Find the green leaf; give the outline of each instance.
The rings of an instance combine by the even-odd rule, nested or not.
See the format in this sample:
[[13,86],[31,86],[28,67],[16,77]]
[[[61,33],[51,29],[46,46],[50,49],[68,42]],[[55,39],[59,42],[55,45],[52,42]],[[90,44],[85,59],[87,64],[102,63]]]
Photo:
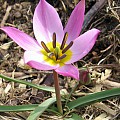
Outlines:
[[63,120],[85,120],[80,116],[78,115],[73,113],[71,118],[66,118]]
[[112,97],[119,96],[120,94],[120,88],[115,88],[113,89],[104,91],[96,93],[95,93],[88,95],[87,95],[83,97],[81,97],[73,101],[68,103],[67,106],[70,108],[68,109],[72,109],[79,106],[81,107],[86,106],[92,103],[103,101],[103,100],[108,99]]
[[31,113],[27,119],[28,120],[36,120],[48,107],[56,101],[56,98],[50,98],[46,100],[42,103],[33,111]]
[[[32,104],[28,105],[19,105],[15,106],[5,105],[0,105],[0,112],[19,112],[28,111],[32,111],[37,107],[38,107],[39,104]],[[50,109],[46,109],[46,111],[55,113],[55,114],[59,115],[61,114],[57,111],[57,107],[55,110],[53,107],[48,108]]]
[[1,74],[0,73],[0,77],[8,81],[15,82],[27,85],[33,87],[37,89],[51,92],[55,92],[55,91],[54,87],[51,87],[39,85],[34,84],[23,80],[14,79],[3,75]]
[[32,104],[30,105],[23,105],[11,106],[1,105],[0,108],[0,112],[16,112],[27,111],[31,111],[35,109],[37,106],[38,108],[38,104]]
[[52,107],[51,105],[46,111],[51,112],[59,116],[61,115],[59,112],[57,107],[55,107],[54,103]]

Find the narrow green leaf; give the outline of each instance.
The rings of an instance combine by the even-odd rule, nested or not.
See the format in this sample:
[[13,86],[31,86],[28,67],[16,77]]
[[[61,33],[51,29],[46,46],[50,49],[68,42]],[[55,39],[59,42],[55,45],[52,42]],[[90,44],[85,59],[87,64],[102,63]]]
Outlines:
[[55,114],[56,115],[60,116],[61,114],[57,111],[59,110],[53,110],[51,107],[45,110],[45,111],[49,112],[50,114],[50,112]]
[[85,120],[80,116],[78,115],[73,113],[71,118],[66,118],[63,120]]
[[23,105],[11,106],[1,105],[0,108],[0,112],[16,112],[27,111],[31,111],[35,109],[37,106],[38,108],[38,104],[32,104],[30,105]]
[[59,116],[61,115],[59,112],[57,107],[55,107],[54,103],[53,105],[49,107],[46,111],[49,112],[51,112]]
[[23,80],[14,79],[3,75],[1,74],[0,73],[0,77],[8,81],[15,82],[27,85],[33,87],[37,89],[51,92],[55,92],[55,91],[54,87],[51,87],[39,85],[34,84]]
[[[37,107],[38,107],[39,104],[32,104],[28,105],[19,105],[15,106],[5,105],[0,105],[0,112],[19,112],[28,111],[32,111]],[[57,111],[57,107],[55,110],[53,107],[48,108],[50,109],[46,109],[46,111],[55,113],[56,114],[60,115],[61,114]]]
[[103,100],[108,99],[112,97],[120,96],[120,88],[115,88],[113,89],[104,91],[96,93],[91,94],[83,97],[81,97],[73,101],[68,103],[67,106],[70,108],[68,109],[72,109],[79,106],[81,107],[86,106],[92,103],[103,101]]
[[31,113],[27,119],[28,120],[36,120],[48,107],[56,101],[56,98],[50,98],[46,100],[42,103],[36,108],[35,109],[35,110],[31,112]]

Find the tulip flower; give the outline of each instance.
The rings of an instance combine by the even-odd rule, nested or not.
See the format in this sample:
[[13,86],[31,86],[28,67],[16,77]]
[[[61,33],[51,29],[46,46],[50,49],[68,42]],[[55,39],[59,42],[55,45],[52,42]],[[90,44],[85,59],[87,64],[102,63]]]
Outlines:
[[55,85],[56,96],[58,109],[61,114],[63,113],[62,108],[61,101],[59,84],[58,79],[58,74],[65,76],[69,76],[75,78],[75,79],[79,79],[79,72],[77,68],[71,63],[73,63],[84,57],[91,50],[94,45],[97,38],[100,32],[100,31],[94,28],[90,30],[79,36],[80,32],[81,31],[84,18],[85,6],[85,0],[81,0],[76,6],[71,15],[64,29],[63,28],[60,18],[54,7],[53,7],[48,3],[44,0],[40,0],[40,1],[35,10],[33,18],[33,29],[36,40],[23,32],[15,28],[11,27],[4,27],[0,28],[2,30],[14,41],[25,50],[24,57],[24,59],[25,63],[34,68],[40,70],[53,70],[54,79]]
[[64,76],[68,76],[72,77],[76,79],[79,79],[79,72],[77,68],[71,63],[73,63],[84,57],[92,48],[95,43],[96,40],[100,31],[94,28],[94,29],[89,30],[83,34],[79,36],[82,26],[84,18],[85,4],[85,0],[81,0],[77,5],[73,11],[71,15],[65,28],[63,30],[63,27],[60,19],[59,16],[54,7],[53,7],[48,3],[44,0],[40,0],[40,1],[35,10],[33,18],[33,26],[34,34],[37,40],[36,40],[28,35],[17,29],[12,27],[4,27],[0,28],[2,30],[7,33],[9,37],[25,50],[24,57],[24,59],[25,63],[34,68],[40,70],[54,70],[59,74],[63,75]]

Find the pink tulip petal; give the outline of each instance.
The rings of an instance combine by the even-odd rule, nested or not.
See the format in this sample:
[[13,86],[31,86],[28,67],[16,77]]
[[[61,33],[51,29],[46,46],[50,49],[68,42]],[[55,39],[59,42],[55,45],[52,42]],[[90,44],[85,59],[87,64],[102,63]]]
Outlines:
[[35,40],[31,37],[23,32],[15,28],[11,27],[3,27],[1,28],[0,29],[3,30],[12,40],[13,38],[14,43],[15,42],[21,47],[25,50],[30,50],[39,51],[41,48],[38,44],[36,40]]
[[67,64],[63,66],[56,69],[55,71],[59,74],[65,76],[69,76],[74,78],[78,80],[79,78],[79,73],[78,69],[74,66],[70,64]]
[[64,31],[67,32],[68,32],[68,42],[67,40],[68,43],[72,40],[76,39],[79,35],[82,28],[82,26],[84,19],[85,5],[85,0],[81,0],[77,5],[73,11],[69,19]]
[[44,41],[46,43],[52,40],[52,36],[55,31],[57,37],[57,41],[60,42],[62,39],[64,34],[62,24],[58,14],[55,9],[54,7],[53,7],[44,0],[40,0],[40,1],[35,10],[34,16],[33,19],[33,28],[35,36],[39,43],[42,41]]
[[71,50],[73,54],[71,59],[70,60],[65,63],[68,64],[69,64],[77,61],[82,58],[87,54],[88,54],[88,53],[92,48],[93,47],[98,36],[100,32],[100,31],[96,29],[92,29],[88,31],[83,34],[77,38],[72,42],[74,42],[72,47],[69,49]]
[[52,65],[48,62],[52,59],[48,58],[47,62],[43,59],[44,55],[43,54],[39,52],[29,51],[25,51],[24,55],[24,59],[25,63],[34,68],[40,70],[50,70],[55,69],[60,66],[58,64]]

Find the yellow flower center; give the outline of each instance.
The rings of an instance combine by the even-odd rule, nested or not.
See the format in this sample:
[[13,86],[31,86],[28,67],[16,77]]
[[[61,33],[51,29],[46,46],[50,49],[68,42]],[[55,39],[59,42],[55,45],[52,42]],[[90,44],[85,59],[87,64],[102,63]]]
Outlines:
[[41,44],[43,48],[41,51],[42,54],[43,52],[44,56],[43,58],[45,62],[50,62],[48,63],[52,65],[59,64],[61,66],[63,66],[65,62],[69,61],[70,60],[72,55],[72,51],[69,49],[73,44],[72,40],[67,46],[66,41],[68,37],[68,35],[66,32],[63,39],[62,44],[61,44],[57,42],[56,41],[56,35],[57,34],[53,33],[53,41],[46,44],[42,41],[41,40]]

